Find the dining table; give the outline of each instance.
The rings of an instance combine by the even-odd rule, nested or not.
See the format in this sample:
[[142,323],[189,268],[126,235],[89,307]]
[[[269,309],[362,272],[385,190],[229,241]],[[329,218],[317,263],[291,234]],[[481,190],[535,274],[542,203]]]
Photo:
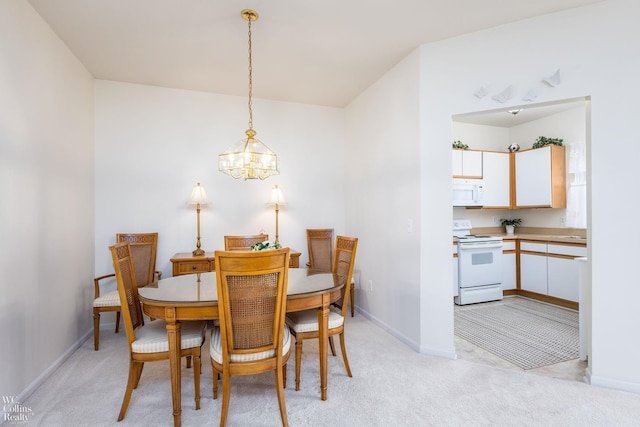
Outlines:
[[[218,301],[215,271],[176,276],[159,280],[138,290],[144,313],[151,318],[165,320],[169,346],[169,352],[174,424],[177,427],[181,425],[181,366],[180,361],[181,321],[218,320]],[[330,304],[338,300],[344,285],[338,284],[336,274],[292,267],[288,271],[288,279],[286,311],[292,312],[317,308],[319,328],[320,394],[322,400],[327,400],[328,323]]]

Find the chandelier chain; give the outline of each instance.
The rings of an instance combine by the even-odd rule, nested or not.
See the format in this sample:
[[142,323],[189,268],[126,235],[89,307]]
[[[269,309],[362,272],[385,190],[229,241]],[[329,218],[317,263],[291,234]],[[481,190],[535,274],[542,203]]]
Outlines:
[[252,38],[251,27],[252,17],[250,16],[248,20],[248,60],[249,64],[248,69],[248,74],[249,86],[248,99],[249,121],[248,125],[250,130],[253,130],[253,124],[252,101],[252,42]]

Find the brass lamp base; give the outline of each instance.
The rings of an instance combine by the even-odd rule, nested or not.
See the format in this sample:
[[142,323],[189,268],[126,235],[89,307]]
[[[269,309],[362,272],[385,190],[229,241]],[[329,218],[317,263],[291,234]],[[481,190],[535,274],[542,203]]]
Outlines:
[[205,255],[205,251],[200,248],[198,248],[192,252],[193,256],[203,256]]

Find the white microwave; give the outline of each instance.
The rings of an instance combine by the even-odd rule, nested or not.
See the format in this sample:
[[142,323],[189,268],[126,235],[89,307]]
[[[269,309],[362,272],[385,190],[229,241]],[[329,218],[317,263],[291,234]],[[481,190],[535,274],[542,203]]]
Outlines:
[[484,200],[484,181],[481,179],[475,179],[453,178],[453,207],[479,207],[483,206]]

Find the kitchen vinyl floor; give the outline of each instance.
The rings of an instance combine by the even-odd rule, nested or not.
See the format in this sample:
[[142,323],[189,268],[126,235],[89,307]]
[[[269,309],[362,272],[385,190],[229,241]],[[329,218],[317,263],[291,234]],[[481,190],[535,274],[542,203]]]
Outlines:
[[[574,381],[584,382],[584,377],[588,362],[577,359],[533,369],[524,370],[493,354],[459,337],[454,335],[454,343],[458,358],[494,367],[540,375],[562,379]],[[503,301],[483,303],[484,304],[503,304],[513,298],[521,298],[519,297],[507,297]]]

